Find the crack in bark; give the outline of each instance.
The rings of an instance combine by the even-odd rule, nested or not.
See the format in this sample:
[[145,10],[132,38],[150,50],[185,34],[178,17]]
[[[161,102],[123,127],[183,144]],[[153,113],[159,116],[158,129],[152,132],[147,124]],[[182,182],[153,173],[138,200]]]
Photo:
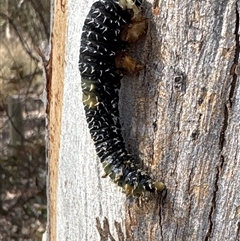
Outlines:
[[163,233],[162,220],[161,208],[160,206],[159,217],[159,221],[160,231],[161,233],[160,232],[161,240],[163,241]]
[[160,201],[159,204],[160,202],[159,209],[159,223],[160,231],[161,241],[165,240],[164,239],[163,234],[162,219],[162,211],[163,201],[165,198],[163,194],[162,193],[160,197]]
[[[116,241],[113,237],[110,231],[110,228],[108,219],[105,217],[103,221],[103,228],[102,226],[99,217],[97,217],[96,220],[96,227],[100,236],[100,240],[103,241],[108,241],[108,240],[112,241]],[[118,241],[124,241],[125,239],[123,231],[120,223],[116,221],[114,221],[114,225],[117,233]]]
[[[215,179],[213,195],[211,207],[208,219],[209,219],[209,223],[210,222],[208,230],[205,238],[204,241],[208,241],[210,239],[213,228],[213,221],[214,223],[213,218],[213,214],[216,207],[216,197],[218,189],[218,183],[219,177],[220,167],[217,167],[216,177]],[[223,162],[222,156],[221,155],[221,165]]]
[[119,241],[124,241],[125,239],[123,231],[120,223],[116,221],[114,221],[114,225],[118,236]]
[[235,53],[234,62],[230,71],[230,75],[234,76],[233,77],[233,80],[232,80],[230,92],[229,97],[230,107],[232,107],[232,100],[234,93],[236,85],[237,79],[237,72],[236,74],[235,70],[238,65],[240,52],[239,31],[239,21],[240,19],[239,14],[240,14],[238,10],[238,4],[236,1],[236,20],[235,33],[234,31],[235,37],[236,46]]
[[[237,75],[235,72],[235,70],[238,65],[238,61],[240,52],[239,33],[239,22],[240,18],[239,17],[238,4],[236,1],[236,18],[235,33],[234,31],[235,37],[235,54],[233,64],[230,71],[230,75],[232,75],[232,81],[229,94],[228,102],[224,107],[224,117],[223,124],[219,140],[219,146],[221,155],[220,158],[220,164],[217,168],[216,177],[215,179],[213,195],[211,209],[209,215],[209,222],[210,222],[208,230],[206,236],[204,240],[208,241],[211,237],[212,232],[214,223],[213,218],[213,214],[216,207],[216,198],[218,190],[218,186],[219,176],[221,170],[224,164],[225,158],[223,154],[222,154],[225,142],[225,136],[228,125],[229,116],[230,110],[232,106],[232,100],[234,95],[237,79]],[[238,226],[237,235],[239,232],[239,224],[238,222]]]
[[237,241],[239,241],[240,239],[240,222],[238,222],[237,225],[236,240]]
[[[235,35],[236,47],[235,54],[234,63],[231,70],[232,72],[234,69],[233,75],[233,79],[230,92],[230,104],[232,108],[232,100],[235,90],[236,83],[238,78],[237,74],[235,70],[239,63],[240,50],[240,46],[239,37],[240,39],[239,32],[239,27],[240,15],[238,7],[240,7],[240,3],[238,2],[236,2],[236,22]],[[238,222],[237,225],[236,240],[239,241],[240,239],[240,222]]]
[[111,241],[116,241],[113,237],[110,231],[109,222],[107,218],[105,217],[103,221],[103,228],[101,227],[101,223],[99,218],[97,216],[96,221],[96,227],[100,236],[101,239],[99,240],[104,241],[108,241],[108,237],[110,240]]

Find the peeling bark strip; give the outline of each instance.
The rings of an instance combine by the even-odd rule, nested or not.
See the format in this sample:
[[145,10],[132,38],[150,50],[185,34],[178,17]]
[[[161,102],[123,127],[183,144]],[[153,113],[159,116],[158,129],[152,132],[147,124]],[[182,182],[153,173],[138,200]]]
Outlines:
[[143,0],[99,0],[93,4],[90,11],[85,20],[82,32],[79,63],[79,68],[82,78],[83,102],[87,121],[91,136],[95,144],[96,150],[104,169],[106,176],[108,176],[129,195],[140,196],[145,196],[151,193],[159,192],[165,189],[165,185],[161,182],[153,181],[149,174],[142,170],[136,165],[136,160],[127,152],[122,135],[118,109],[120,82],[125,72],[138,73],[144,67],[137,63],[124,51],[126,43],[132,43],[138,40],[147,30],[147,20],[142,15],[140,8]]
[[48,172],[49,178],[49,194],[48,202],[49,208],[48,212],[49,224],[49,237],[51,241],[57,241],[57,206],[58,174],[58,165],[60,142],[61,130],[62,116],[63,94],[63,86],[65,66],[65,48],[66,34],[67,12],[67,0],[63,1],[54,1],[54,19],[51,40],[51,54],[50,61],[49,72],[47,76],[47,98],[48,103],[47,112],[49,121],[48,127],[49,149],[48,155],[49,161],[49,168]]

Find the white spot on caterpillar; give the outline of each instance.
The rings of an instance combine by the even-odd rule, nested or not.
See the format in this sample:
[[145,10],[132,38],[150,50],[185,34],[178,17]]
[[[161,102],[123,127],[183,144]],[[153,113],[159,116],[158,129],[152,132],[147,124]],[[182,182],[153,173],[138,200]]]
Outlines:
[[85,24],[89,24],[94,23],[94,19],[91,19],[90,21]]
[[113,51],[110,51],[112,52],[108,55],[111,56],[115,56],[117,54]]
[[88,70],[88,67],[87,67],[81,72],[84,73]]
[[[91,66],[91,74],[94,73],[95,70],[93,66]],[[95,52],[96,52],[96,51],[95,50]]]
[[102,31],[103,29],[102,34],[107,31],[107,27],[102,26],[104,27],[100,28]]
[[118,36],[120,32],[120,30],[118,29],[116,30],[115,31],[115,36]]
[[89,50],[88,49],[86,46],[81,52],[83,53]]
[[105,23],[105,22],[107,18],[108,17],[104,16],[103,23]]
[[83,100],[83,102],[85,102],[89,101],[91,97],[89,96],[91,95],[88,95],[86,100]]
[[97,10],[93,12],[93,14],[97,13],[99,14],[95,17],[98,18],[100,15],[101,17],[101,12],[100,12]]
[[94,85],[92,83],[90,86],[90,90],[88,91],[92,91],[94,89]]

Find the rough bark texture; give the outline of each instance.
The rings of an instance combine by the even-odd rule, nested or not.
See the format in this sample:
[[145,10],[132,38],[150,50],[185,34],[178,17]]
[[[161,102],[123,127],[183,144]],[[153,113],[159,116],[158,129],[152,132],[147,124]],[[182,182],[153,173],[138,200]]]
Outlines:
[[132,240],[238,240],[240,215],[239,170],[240,161],[239,148],[240,133],[239,126],[239,90],[239,77],[234,71],[239,59],[239,14],[237,1],[159,1],[159,14],[154,17],[149,14],[150,28],[146,39],[142,44],[144,51],[139,48],[140,60],[145,60],[146,70],[139,80],[125,80],[122,102],[124,106],[122,113],[126,129],[126,137],[130,136],[128,142],[133,152],[139,154],[144,162],[154,175],[165,180],[169,192],[163,207],[149,208],[149,204],[140,207],[136,217],[131,205],[127,203],[127,229]]
[[[239,50],[239,23],[240,3],[236,0],[208,1],[171,0],[147,1],[143,6],[149,21],[149,29],[146,37],[131,47],[132,53],[146,66],[139,76],[125,77],[122,82],[120,110],[128,149],[140,160],[141,165],[159,180],[164,180],[168,188],[167,198],[163,201],[159,195],[146,203],[127,197],[107,179],[101,179],[102,172],[88,131],[81,101],[80,77],[77,66],[81,29],[85,17],[93,1],[84,1],[70,0],[68,7],[68,27],[66,47],[63,106],[61,136],[56,132],[57,136],[61,141],[58,166],[50,165],[50,173],[52,168],[58,170],[57,183],[57,200],[55,212],[57,223],[57,239],[50,240],[79,240],[154,241],[161,240],[168,241],[217,240],[235,241],[240,240],[240,117]],[[57,125],[53,122],[52,127]]]

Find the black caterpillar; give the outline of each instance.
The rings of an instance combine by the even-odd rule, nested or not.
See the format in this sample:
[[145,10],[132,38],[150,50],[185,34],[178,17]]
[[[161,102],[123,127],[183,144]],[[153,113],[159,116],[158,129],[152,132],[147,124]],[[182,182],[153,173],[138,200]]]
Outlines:
[[124,72],[138,72],[144,67],[138,64],[129,56],[124,51],[127,43],[136,41],[140,36],[146,32],[147,26],[147,20],[141,16],[139,8],[143,0],[99,0],[93,4],[90,11],[85,20],[82,32],[80,52],[79,67],[82,79],[83,102],[87,121],[91,136],[95,145],[97,154],[101,160],[106,176],[110,176],[114,183],[123,188],[127,194],[132,194],[136,196],[141,196],[148,192],[162,191],[166,186],[161,182],[154,182],[147,173],[138,168],[132,156],[126,151],[124,141],[121,132],[121,126],[119,120],[118,102],[119,98],[120,81]]

